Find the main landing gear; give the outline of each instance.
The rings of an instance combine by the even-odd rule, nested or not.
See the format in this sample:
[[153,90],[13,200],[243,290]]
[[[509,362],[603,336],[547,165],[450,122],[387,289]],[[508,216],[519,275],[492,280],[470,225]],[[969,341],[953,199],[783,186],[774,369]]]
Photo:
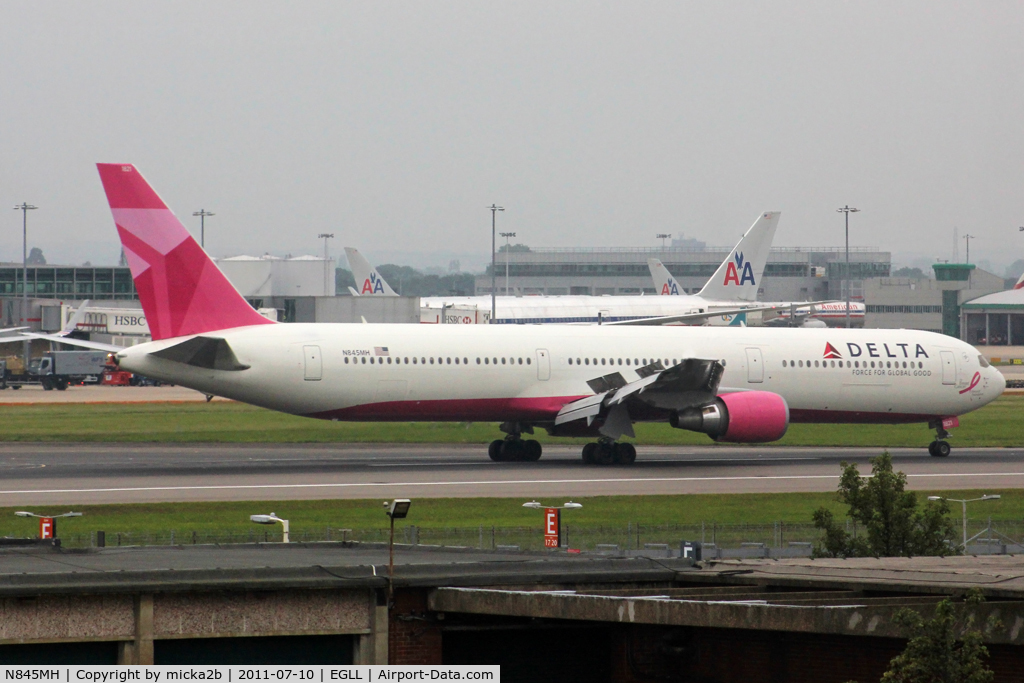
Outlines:
[[517,461],[526,462],[536,462],[542,457],[542,446],[537,440],[524,440],[518,437],[510,436],[503,440],[495,440],[490,443],[488,449],[488,454],[491,460],[501,462]]
[[950,445],[946,439],[951,438],[951,434],[942,427],[941,422],[937,425],[933,425],[936,430],[936,440],[930,443],[928,447],[929,454],[934,457],[947,457],[951,454],[951,449]]
[[608,466],[613,464],[630,465],[634,463],[637,455],[635,447],[629,443],[617,443],[609,439],[602,439],[597,442],[592,442],[585,445],[582,451],[582,459],[585,464],[592,465]]

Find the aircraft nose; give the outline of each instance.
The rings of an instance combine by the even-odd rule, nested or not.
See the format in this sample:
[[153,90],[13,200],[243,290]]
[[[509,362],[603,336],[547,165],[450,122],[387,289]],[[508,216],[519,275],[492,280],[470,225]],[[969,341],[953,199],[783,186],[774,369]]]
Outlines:
[[992,390],[994,393],[994,397],[998,397],[1005,391],[1006,385],[1006,380],[1004,375],[996,367],[991,367],[988,369],[992,372],[991,383]]

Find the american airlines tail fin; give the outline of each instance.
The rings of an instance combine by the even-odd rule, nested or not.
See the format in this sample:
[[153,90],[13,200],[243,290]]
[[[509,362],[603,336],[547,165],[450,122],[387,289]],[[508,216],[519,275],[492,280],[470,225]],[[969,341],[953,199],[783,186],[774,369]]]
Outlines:
[[715,300],[730,300],[755,301],[781,212],[773,211],[763,213],[755,222],[699,293],[702,297]]
[[683,290],[675,279],[661,261],[657,259],[652,258],[648,260],[648,266],[655,284],[656,291],[660,295],[678,295],[683,294]]
[[358,296],[398,296],[370,263],[356,248],[345,247],[346,255],[356,283],[356,288]]
[[96,164],[153,339],[158,340],[251,325],[274,324],[249,305],[222,273],[132,164]]

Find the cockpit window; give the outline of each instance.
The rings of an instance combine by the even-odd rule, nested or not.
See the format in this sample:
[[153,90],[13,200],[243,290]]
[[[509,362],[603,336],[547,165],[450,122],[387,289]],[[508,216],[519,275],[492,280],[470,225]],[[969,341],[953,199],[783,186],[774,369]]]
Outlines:
[[990,365],[987,359],[984,355],[979,354],[978,359],[979,359],[979,363],[982,368],[986,368],[990,366]]

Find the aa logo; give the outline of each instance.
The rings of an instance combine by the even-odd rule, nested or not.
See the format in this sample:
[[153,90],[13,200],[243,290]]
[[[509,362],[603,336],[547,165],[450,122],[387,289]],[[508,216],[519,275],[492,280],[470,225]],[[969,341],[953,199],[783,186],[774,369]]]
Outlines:
[[382,279],[374,272],[364,281],[360,294],[384,294],[385,292]]
[[679,287],[674,279],[669,279],[663,286],[661,293],[663,295],[679,295]]
[[725,286],[731,283],[741,286],[747,284],[756,285],[755,281],[750,263],[745,261],[742,252],[737,252],[734,257],[734,261],[728,262],[724,283]]
[[842,359],[840,352],[833,346],[830,343],[826,342],[824,354],[824,359]]

